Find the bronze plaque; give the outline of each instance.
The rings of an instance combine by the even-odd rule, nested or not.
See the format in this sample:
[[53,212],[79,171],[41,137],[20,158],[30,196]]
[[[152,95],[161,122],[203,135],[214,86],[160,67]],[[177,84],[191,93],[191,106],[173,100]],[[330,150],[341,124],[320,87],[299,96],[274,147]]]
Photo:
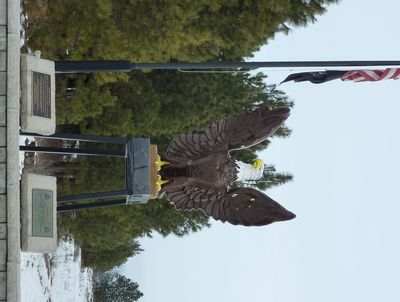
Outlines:
[[37,72],[33,72],[32,79],[32,114],[40,117],[51,118],[51,76],[47,74]]
[[43,237],[53,237],[53,210],[54,212],[53,203],[53,193],[51,190],[37,189],[33,189],[32,192],[32,236]]

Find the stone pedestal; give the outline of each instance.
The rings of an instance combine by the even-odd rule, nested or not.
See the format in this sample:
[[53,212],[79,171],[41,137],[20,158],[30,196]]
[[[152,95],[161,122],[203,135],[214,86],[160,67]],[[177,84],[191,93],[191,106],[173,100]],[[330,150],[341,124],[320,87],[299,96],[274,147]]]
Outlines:
[[57,187],[56,178],[51,176],[44,176],[32,174],[23,174],[21,182],[21,218],[22,222],[21,239],[21,250],[29,252],[39,252],[44,253],[53,252],[57,246],[57,225],[56,221],[57,201]]
[[55,68],[54,62],[40,58],[40,53],[38,52],[34,55],[21,55],[21,130],[24,132],[31,132],[46,135],[50,135],[55,133],[56,123],[55,98]]

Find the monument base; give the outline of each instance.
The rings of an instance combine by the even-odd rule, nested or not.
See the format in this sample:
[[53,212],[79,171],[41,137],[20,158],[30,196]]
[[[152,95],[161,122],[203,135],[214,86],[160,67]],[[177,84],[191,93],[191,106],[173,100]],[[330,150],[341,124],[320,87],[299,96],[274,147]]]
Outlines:
[[56,178],[51,176],[44,176],[32,174],[23,174],[21,182],[21,247],[22,251],[31,252],[37,252],[44,253],[53,252],[57,246],[57,225],[56,221],[57,203],[57,185]]

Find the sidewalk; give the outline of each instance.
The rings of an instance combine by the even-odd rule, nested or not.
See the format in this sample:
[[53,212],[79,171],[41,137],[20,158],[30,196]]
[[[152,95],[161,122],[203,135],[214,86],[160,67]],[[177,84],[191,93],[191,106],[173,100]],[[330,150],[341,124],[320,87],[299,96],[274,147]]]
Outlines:
[[19,131],[20,65],[20,0],[0,0],[0,301],[19,302],[20,298],[20,214],[18,153],[19,149]]

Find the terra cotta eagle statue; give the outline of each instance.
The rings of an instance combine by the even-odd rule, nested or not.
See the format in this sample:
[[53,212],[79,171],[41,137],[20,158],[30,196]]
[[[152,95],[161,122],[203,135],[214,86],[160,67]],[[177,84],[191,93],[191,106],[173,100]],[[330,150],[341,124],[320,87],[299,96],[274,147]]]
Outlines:
[[237,181],[260,179],[263,173],[263,162],[259,159],[252,165],[233,160],[229,155],[230,151],[248,148],[265,140],[277,130],[289,116],[290,108],[271,109],[266,107],[262,107],[254,111],[245,113],[218,121],[206,127],[203,133],[195,134],[181,134],[174,137],[162,159],[169,163],[161,167],[160,176],[165,180],[160,193],[166,195],[167,199],[174,204],[177,209],[187,210],[194,209],[200,209],[217,220],[226,221],[234,225],[255,226],[260,226],[279,221],[293,219],[295,215],[263,193],[255,189],[247,187],[230,187]]

